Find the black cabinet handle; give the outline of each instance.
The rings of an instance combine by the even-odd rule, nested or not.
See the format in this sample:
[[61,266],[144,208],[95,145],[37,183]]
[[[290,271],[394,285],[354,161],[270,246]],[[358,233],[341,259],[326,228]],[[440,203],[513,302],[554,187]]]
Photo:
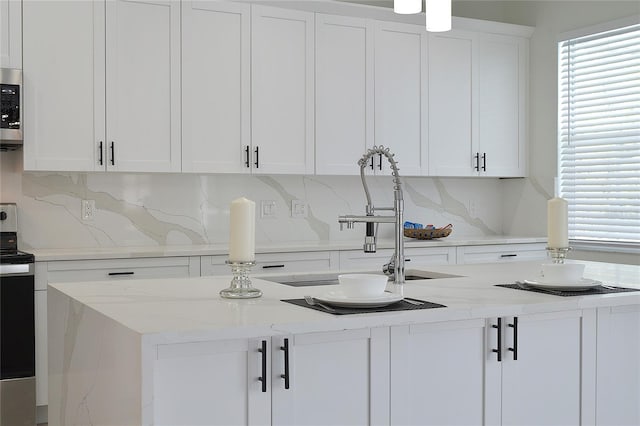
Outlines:
[[259,147],[256,147],[254,151],[255,153],[255,162],[254,164],[256,168],[259,168]]
[[378,165],[379,170],[382,170],[383,157],[382,154],[379,154],[379,167]]
[[370,166],[371,170],[374,170],[374,160],[372,155],[371,159],[371,163]]
[[250,166],[250,149],[248,144],[245,149],[245,154],[246,158],[245,165],[248,169]]
[[100,141],[99,144],[99,165],[103,165],[103,141]]
[[261,392],[267,392],[267,343],[266,339],[261,341],[261,346],[258,350],[261,354],[261,375],[258,379],[261,383]]
[[275,265],[265,265],[261,267],[264,269],[283,268],[286,266],[283,264],[277,264]]
[[130,275],[134,275],[134,272],[132,271],[127,271],[125,272],[109,272],[108,275],[111,276],[119,276]]
[[110,146],[111,156],[111,160],[110,158],[111,165],[115,165],[115,156],[114,143],[112,140]]
[[502,253],[501,258],[516,257],[517,257],[517,254],[503,254]]
[[483,166],[482,167],[483,171],[486,171],[486,153],[483,153],[482,158],[483,162]]
[[513,360],[517,360],[518,346],[518,317],[514,317],[513,321],[514,322],[507,325],[512,328],[513,328],[514,335],[513,340],[513,347],[507,349],[513,353]]
[[476,164],[474,168],[477,171],[479,171],[479,153],[476,153],[476,155],[474,157]]
[[280,348],[284,353],[284,373],[280,377],[284,379],[284,388],[289,390],[290,386],[290,382],[289,361],[289,339],[284,337],[284,344]]
[[492,349],[492,352],[497,353],[497,361],[500,362],[502,361],[502,355],[501,351],[502,343],[502,318],[498,318],[497,321],[497,325],[492,325],[492,328],[496,328],[497,330],[497,349]]

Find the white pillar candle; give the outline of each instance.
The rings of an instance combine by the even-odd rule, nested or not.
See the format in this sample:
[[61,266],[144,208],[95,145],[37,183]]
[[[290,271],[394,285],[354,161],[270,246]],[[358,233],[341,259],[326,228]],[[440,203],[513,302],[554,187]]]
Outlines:
[[229,260],[232,262],[249,262],[255,260],[255,203],[243,197],[232,201],[230,208],[230,230],[229,253]]
[[548,201],[547,206],[547,229],[548,247],[553,248],[564,248],[569,247],[568,234],[568,204],[566,200],[557,197]]

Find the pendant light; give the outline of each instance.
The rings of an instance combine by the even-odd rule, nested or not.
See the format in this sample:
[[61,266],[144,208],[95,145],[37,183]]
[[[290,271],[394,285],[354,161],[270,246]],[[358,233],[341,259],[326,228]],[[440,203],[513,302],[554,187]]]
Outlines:
[[414,14],[422,12],[422,0],[394,0],[394,12],[400,14]]
[[[451,0],[425,0],[426,30],[432,32],[441,32],[451,30]],[[394,12],[400,14],[415,14],[422,12],[422,0],[394,0]]]
[[451,30],[451,0],[425,0],[426,30],[432,32],[442,32]]

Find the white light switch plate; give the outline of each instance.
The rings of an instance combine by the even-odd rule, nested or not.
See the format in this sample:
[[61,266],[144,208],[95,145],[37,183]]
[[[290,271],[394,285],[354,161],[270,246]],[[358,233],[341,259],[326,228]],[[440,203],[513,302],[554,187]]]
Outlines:
[[260,200],[260,214],[261,218],[275,218],[277,214],[277,206],[275,201],[271,200]]
[[306,218],[308,215],[308,210],[306,202],[301,200],[292,200],[291,203],[291,217],[294,218]]

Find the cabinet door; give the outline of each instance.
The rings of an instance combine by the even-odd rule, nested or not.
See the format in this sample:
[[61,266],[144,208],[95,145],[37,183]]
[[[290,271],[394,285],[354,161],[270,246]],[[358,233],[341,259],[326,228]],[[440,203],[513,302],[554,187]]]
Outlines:
[[87,1],[52,2],[48,1],[27,1],[23,3],[24,121],[24,169],[29,170],[95,171],[105,169],[104,152],[98,148],[105,148],[105,114],[104,61],[105,49],[104,2]]
[[22,2],[19,0],[0,0],[0,68],[7,68],[22,69],[22,21],[21,10]]
[[115,0],[106,2],[106,44],[107,132],[108,154],[107,169],[117,171],[156,172],[179,172],[181,167],[180,154],[180,3],[169,0]]
[[373,30],[371,21],[357,18],[316,14],[316,123],[316,149],[315,158],[316,174],[339,175],[359,175],[358,160],[373,144]]
[[[383,265],[389,262],[394,252],[394,249],[378,249],[376,253],[366,253],[361,250],[346,250],[340,252],[340,270],[362,270],[381,271]],[[417,268],[427,265],[433,265],[456,264],[456,254],[455,247],[435,247],[427,248],[405,247],[405,267],[407,270]]]
[[252,133],[254,173],[284,174],[312,174],[314,170],[314,79],[314,17],[313,13],[252,5],[252,40],[251,55],[252,77]]
[[457,263],[464,264],[505,262],[535,260],[544,260],[547,256],[545,243],[531,243],[529,244],[504,244],[492,245],[470,246],[463,246],[457,247]]
[[[237,340],[159,345],[157,351],[157,358],[153,366],[153,425],[269,425],[271,418],[271,396],[270,383],[266,382],[270,373],[270,361],[262,357],[268,357],[270,344],[268,339]],[[262,352],[262,341],[266,346],[266,350]],[[265,383],[258,379],[263,378]]]
[[479,118],[479,150],[481,157],[481,174],[487,176],[510,177],[526,175],[526,125],[527,56],[528,57],[527,41],[521,38],[489,34],[479,35],[478,48]]
[[250,169],[246,149],[250,143],[250,6],[246,4],[208,0],[206,1],[182,1],[182,171],[204,173],[248,173]]
[[[426,109],[427,69],[427,33],[423,26],[384,22],[377,22],[375,36],[375,144],[388,147],[395,157],[403,176],[414,176],[427,175],[427,144],[426,135],[427,113]],[[391,174],[391,169],[384,158],[375,173]]]
[[429,114],[428,122],[429,140],[429,171],[432,176],[469,176],[477,174],[475,158],[477,151],[477,106],[476,62],[475,58],[477,38],[475,34],[462,31],[452,31],[440,34],[430,34],[429,39],[429,84],[428,102]]
[[[591,423],[587,416],[582,416],[582,406],[596,390],[590,388],[593,383],[588,374],[593,374],[589,354],[595,352],[595,311],[569,311],[564,312],[519,316],[517,324],[517,344],[513,341],[516,331],[507,324],[504,329],[502,372],[502,424],[511,425],[574,425]],[[515,353],[509,347],[517,349],[517,360],[513,358]],[[513,319],[508,318],[506,323],[512,323]]]
[[47,282],[75,282],[132,279],[165,278],[178,278],[199,276],[200,264],[199,257],[165,257],[159,258],[117,259],[47,262]]
[[[256,264],[252,269],[252,275],[259,275],[269,273],[285,274],[298,273],[303,273],[311,271],[317,272],[337,270],[339,263],[339,255],[337,251],[308,252],[303,251],[294,253],[258,253],[255,260]],[[230,274],[230,267],[226,263],[228,256],[224,255],[218,256],[202,256],[201,276],[220,275],[226,275]],[[267,275],[264,279],[269,279]]]
[[640,306],[636,305],[600,308],[597,314],[597,366],[596,425],[640,425]]
[[485,377],[499,377],[499,365],[485,362],[484,342],[486,330],[485,320],[479,319],[391,327],[391,354],[391,425],[484,425],[484,389]]
[[[389,412],[389,361],[388,354],[389,328],[366,329],[304,334],[287,337],[274,337],[272,343],[273,360],[272,371],[272,421],[274,425],[331,425],[340,426],[345,425],[388,424]],[[288,346],[288,372],[285,365],[285,350]],[[281,375],[289,374],[289,389]]]

